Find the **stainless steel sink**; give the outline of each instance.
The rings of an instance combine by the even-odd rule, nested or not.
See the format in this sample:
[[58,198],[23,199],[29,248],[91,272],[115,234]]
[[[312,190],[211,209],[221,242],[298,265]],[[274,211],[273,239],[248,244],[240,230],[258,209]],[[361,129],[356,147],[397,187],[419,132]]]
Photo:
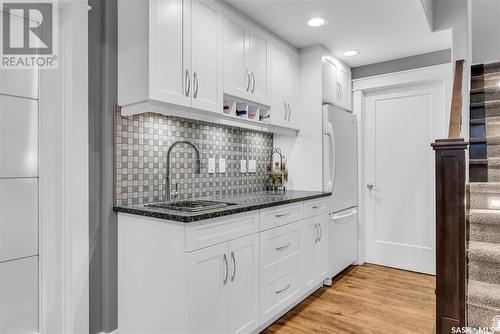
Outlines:
[[204,211],[222,208],[233,205],[236,205],[236,203],[231,203],[215,201],[205,200],[185,200],[183,201],[179,201],[163,202],[147,204],[144,206],[150,207],[161,208],[165,209],[182,211],[189,212],[195,212]]

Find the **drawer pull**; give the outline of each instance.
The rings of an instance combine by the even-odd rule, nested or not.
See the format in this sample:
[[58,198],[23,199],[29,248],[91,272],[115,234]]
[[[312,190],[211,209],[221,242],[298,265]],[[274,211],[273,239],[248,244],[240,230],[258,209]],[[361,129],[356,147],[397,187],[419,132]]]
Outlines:
[[290,243],[287,244],[283,246],[277,247],[274,249],[279,252],[286,250],[290,245]]
[[313,206],[312,209],[317,209],[321,208],[321,205],[316,205],[318,206]]
[[280,294],[284,292],[290,288],[291,284],[292,283],[288,283],[288,285],[283,289],[276,291],[275,290],[275,294]]
[[289,213],[284,213],[286,214],[276,214],[275,217],[277,218],[281,218],[289,216]]

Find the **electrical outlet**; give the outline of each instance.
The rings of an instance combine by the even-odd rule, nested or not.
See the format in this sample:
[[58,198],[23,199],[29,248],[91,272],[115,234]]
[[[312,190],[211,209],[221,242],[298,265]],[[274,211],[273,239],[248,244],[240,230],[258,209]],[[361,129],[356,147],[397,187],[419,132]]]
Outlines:
[[241,160],[240,163],[240,172],[242,173],[246,173],[247,171],[246,164],[246,160]]
[[215,158],[209,158],[208,161],[208,173],[211,174],[215,173],[216,164],[215,163]]
[[249,160],[248,163],[248,172],[251,173],[256,173],[256,160]]
[[219,173],[225,173],[226,171],[226,162],[224,158],[219,158]]

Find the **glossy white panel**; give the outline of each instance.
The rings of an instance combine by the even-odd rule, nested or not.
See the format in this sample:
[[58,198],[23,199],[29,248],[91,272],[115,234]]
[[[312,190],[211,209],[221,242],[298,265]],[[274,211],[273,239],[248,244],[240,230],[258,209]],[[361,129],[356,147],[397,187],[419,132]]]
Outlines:
[[32,177],[37,176],[38,170],[38,101],[8,96],[0,96],[0,177]]
[[21,70],[0,70],[0,94],[5,94],[28,98],[37,99],[38,97],[38,70],[34,69],[25,69]]
[[0,333],[7,333],[11,334],[24,333],[22,334],[38,332],[38,256],[2,263],[0,263]]
[[38,180],[35,178],[27,178],[23,179],[0,179],[0,262],[38,254]]

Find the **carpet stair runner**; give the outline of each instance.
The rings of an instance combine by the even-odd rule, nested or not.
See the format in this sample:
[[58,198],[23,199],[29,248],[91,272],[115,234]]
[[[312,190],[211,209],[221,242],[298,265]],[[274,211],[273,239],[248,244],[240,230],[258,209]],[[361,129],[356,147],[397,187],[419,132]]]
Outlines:
[[[471,161],[485,161],[485,182],[470,182],[469,238],[468,243],[468,274],[467,309],[469,326],[489,327],[493,326],[495,317],[500,317],[500,62],[482,65],[480,74],[473,73],[478,69],[473,67],[471,97],[471,120],[473,110],[483,110],[484,128],[483,133],[475,131],[486,138],[474,138],[471,131],[471,143],[486,143],[485,156],[473,157],[472,154],[482,154],[470,149]],[[481,120],[476,118],[471,124],[481,124]]]

